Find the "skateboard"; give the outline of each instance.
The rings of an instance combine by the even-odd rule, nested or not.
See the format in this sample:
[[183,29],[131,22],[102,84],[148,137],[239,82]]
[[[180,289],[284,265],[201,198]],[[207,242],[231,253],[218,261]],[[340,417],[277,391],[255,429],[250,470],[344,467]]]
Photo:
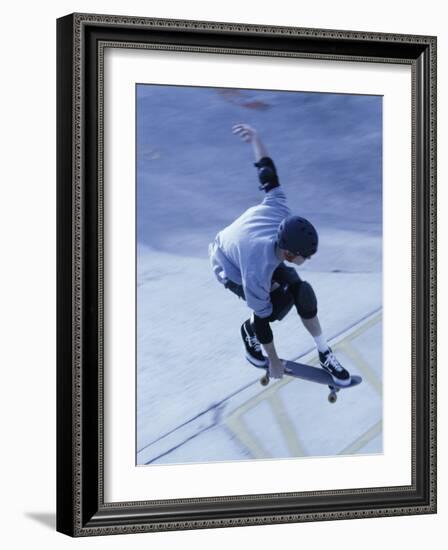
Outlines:
[[[333,404],[337,401],[337,394],[342,389],[347,389],[358,385],[362,382],[362,378],[357,375],[352,375],[350,384],[346,386],[336,384],[331,375],[321,368],[283,359],[285,366],[284,373],[289,376],[307,381],[316,383],[328,386],[330,390],[328,397],[328,401]],[[260,380],[261,385],[266,386],[269,384],[270,378],[268,370],[264,367],[257,367],[265,370],[265,373]]]

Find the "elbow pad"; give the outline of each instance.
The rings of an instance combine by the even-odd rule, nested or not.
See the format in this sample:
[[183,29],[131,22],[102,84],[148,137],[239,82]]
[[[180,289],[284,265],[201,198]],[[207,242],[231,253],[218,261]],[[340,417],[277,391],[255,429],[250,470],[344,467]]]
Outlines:
[[268,318],[263,318],[259,317],[254,313],[253,320],[253,328],[257,338],[261,344],[270,344],[273,340],[273,335]]
[[272,189],[279,186],[279,183],[275,165],[270,157],[263,157],[257,162],[253,164],[258,170],[258,177],[260,182],[259,189],[265,191],[266,193]]

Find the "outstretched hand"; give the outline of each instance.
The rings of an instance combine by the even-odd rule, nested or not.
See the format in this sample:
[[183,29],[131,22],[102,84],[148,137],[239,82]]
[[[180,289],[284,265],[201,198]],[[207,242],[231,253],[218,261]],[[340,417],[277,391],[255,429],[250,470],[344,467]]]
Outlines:
[[243,141],[250,143],[253,141],[257,134],[256,130],[247,124],[237,124],[232,127],[232,132],[236,135],[242,138]]
[[284,362],[280,359],[276,359],[278,360],[271,360],[269,363],[269,374],[270,378],[277,379],[279,379],[283,377],[284,373],[284,366],[285,368]]

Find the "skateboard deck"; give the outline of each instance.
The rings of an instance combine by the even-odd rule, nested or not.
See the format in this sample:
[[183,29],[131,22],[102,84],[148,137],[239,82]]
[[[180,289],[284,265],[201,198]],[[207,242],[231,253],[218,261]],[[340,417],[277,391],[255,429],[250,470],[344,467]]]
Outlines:
[[[329,403],[334,403],[337,399],[337,393],[342,389],[347,389],[358,385],[362,382],[362,378],[357,375],[351,375],[351,381],[349,385],[343,386],[336,383],[330,375],[326,371],[319,367],[315,367],[301,363],[287,360],[283,360],[285,364],[285,374],[289,376],[311,382],[328,386],[330,393],[328,397]],[[256,367],[265,370],[264,376],[260,379],[260,383],[265,386],[269,383],[270,379],[267,369],[264,367]]]

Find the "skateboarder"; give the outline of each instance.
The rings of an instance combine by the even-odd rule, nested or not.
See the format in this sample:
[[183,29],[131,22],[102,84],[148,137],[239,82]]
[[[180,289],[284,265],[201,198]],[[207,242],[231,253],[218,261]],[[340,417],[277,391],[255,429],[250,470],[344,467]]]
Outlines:
[[[209,247],[209,252],[212,269],[219,282],[247,303],[253,314],[241,325],[241,334],[246,350],[246,358],[255,366],[268,367],[271,378],[283,377],[284,365],[277,355],[270,323],[282,320],[294,305],[305,327],[314,339],[318,350],[321,367],[330,373],[336,384],[350,385],[350,374],[338,361],[325,339],[317,314],[317,300],[313,289],[309,283],[301,279],[294,268],[286,266],[285,261],[300,266],[317,252],[318,244],[318,235],[313,225],[306,219],[291,213],[287,205],[286,195],[280,185],[275,165],[255,129],[246,124],[237,124],[232,129],[233,133],[252,145],[261,190],[266,194],[261,203],[248,209],[232,223],[219,232]],[[262,352],[262,345],[268,357]]]

